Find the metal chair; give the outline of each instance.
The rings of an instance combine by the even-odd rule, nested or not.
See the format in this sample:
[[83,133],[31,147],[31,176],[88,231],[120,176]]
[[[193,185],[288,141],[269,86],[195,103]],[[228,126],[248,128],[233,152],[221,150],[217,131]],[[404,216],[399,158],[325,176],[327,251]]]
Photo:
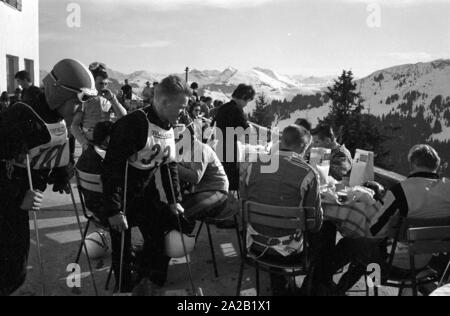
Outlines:
[[[391,287],[399,289],[399,296],[402,296],[404,289],[412,289],[413,296],[418,296],[419,288],[424,285],[436,283],[443,280],[448,269],[445,271],[443,276],[438,275],[438,272],[428,267],[419,271],[416,268],[415,255],[431,254],[450,253],[450,226],[436,226],[445,222],[435,219],[429,220],[400,218],[398,221],[398,227],[394,232],[395,236],[391,251],[388,257],[387,273],[382,275],[381,286]],[[393,272],[393,264],[396,253],[397,246],[401,241],[406,239],[408,246],[408,253],[410,260],[410,268],[408,276],[396,276]],[[378,297],[378,288],[376,286],[373,293]]]
[[[76,170],[75,174],[80,201],[84,217],[88,220],[84,231],[82,240],[77,254],[75,263],[78,264],[80,260],[84,244],[91,225],[92,224],[107,231],[110,230],[91,212],[87,208],[83,192],[85,190],[93,192],[103,194],[103,186],[102,181],[100,175],[91,174]],[[111,265],[109,272],[107,280],[105,286],[105,290],[108,291],[110,282],[112,277],[113,270]],[[86,253],[87,260],[90,260],[89,256]]]
[[[210,226],[215,224],[218,222],[214,219],[212,218],[208,218],[201,222],[201,223],[198,230],[197,229],[196,240],[197,241],[202,231],[203,226],[207,226],[206,227],[212,258],[214,270],[214,273],[217,279],[219,276],[217,262],[212,235]],[[241,251],[242,247],[241,234],[239,227],[238,215],[234,215],[234,220],[236,227],[236,232],[238,243]]]
[[[450,284],[450,260],[446,268],[438,285],[438,287],[441,287],[447,284]],[[446,276],[448,275],[448,277],[446,280]]]
[[[315,219],[308,219],[308,210],[315,211],[314,208],[286,207],[268,205],[247,201],[242,201],[243,211],[243,226],[244,232],[243,253],[238,280],[236,296],[240,296],[245,265],[248,265],[255,268],[256,272],[256,277],[257,295],[260,296],[260,270],[273,274],[292,277],[292,279],[295,283],[295,277],[303,275],[304,276],[309,274],[311,268],[311,261],[309,251],[309,244],[308,231],[310,224],[314,224]],[[258,225],[273,229],[295,231],[303,234],[303,244],[304,246],[302,258],[298,264],[287,264],[282,262],[283,257],[280,254],[280,261],[269,260],[258,254],[253,253],[248,249],[247,240],[248,225],[254,226]]]

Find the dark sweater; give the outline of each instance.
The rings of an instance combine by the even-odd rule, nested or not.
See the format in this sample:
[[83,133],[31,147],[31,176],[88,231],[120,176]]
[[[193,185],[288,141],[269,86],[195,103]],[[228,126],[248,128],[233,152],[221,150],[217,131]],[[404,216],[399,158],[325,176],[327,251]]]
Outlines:
[[[233,100],[226,104],[225,104],[219,108],[212,124],[212,125],[216,124],[217,128],[222,132],[223,140],[227,140],[226,133],[227,128],[235,128],[242,127],[244,130],[250,127],[242,108]],[[223,156],[218,158],[222,160],[224,168],[230,183],[230,190],[234,191],[239,188],[239,173],[237,161],[237,148],[238,134],[234,135],[232,146],[230,149],[228,142],[219,142],[218,146],[223,146]],[[227,161],[227,154],[233,149],[233,161]]]
[[[132,113],[122,118],[114,125],[109,146],[104,162],[104,170],[102,175],[102,179],[104,187],[104,207],[109,217],[116,215],[122,211],[122,206],[125,178],[125,170],[128,159],[145,147],[148,139],[149,125],[148,121],[166,130],[170,130],[172,127],[170,123],[161,121],[151,106],[146,108]],[[128,202],[132,200],[150,189],[153,194],[158,195],[155,181],[154,170],[139,170],[129,165],[128,186]],[[160,169],[165,194],[170,204],[182,201],[178,177],[178,169],[175,161],[161,166]],[[177,201],[173,201],[169,176],[170,173]]]

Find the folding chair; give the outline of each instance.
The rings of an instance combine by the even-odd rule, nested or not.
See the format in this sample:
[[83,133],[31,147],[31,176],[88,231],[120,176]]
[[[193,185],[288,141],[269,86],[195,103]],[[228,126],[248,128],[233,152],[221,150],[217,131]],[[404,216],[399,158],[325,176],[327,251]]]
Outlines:
[[[84,217],[88,220],[83,234],[83,238],[80,245],[77,255],[75,263],[78,264],[80,260],[84,244],[91,224],[95,224],[95,226],[99,227],[105,230],[109,230],[109,228],[104,226],[102,222],[92,214],[91,215],[87,208],[83,193],[83,190],[85,190],[97,193],[103,193],[103,186],[102,181],[100,175],[91,174],[76,170],[75,174],[77,183],[77,187]],[[113,270],[111,265],[105,287],[105,290],[108,291],[110,282],[112,277]],[[86,254],[87,260],[90,260],[89,256],[90,255]]]
[[[419,271],[416,268],[415,255],[450,253],[450,226],[438,226],[435,224],[444,223],[440,220],[432,219],[433,220],[405,219],[399,219],[398,229],[394,231],[395,236],[391,251],[388,257],[387,273],[382,275],[381,286],[391,287],[399,289],[399,296],[402,296],[404,289],[412,289],[413,296],[418,296],[419,288],[424,285],[436,283],[443,280],[442,279],[448,271],[446,270],[443,276],[439,276],[438,272],[428,267]],[[402,239],[406,239],[408,246],[408,254],[410,258],[410,265],[409,276],[398,276],[393,273],[393,264],[396,253],[397,246]],[[375,296],[378,296],[378,288],[374,289]]]
[[[213,218],[208,218],[203,221],[202,221],[196,234],[196,243],[200,236],[203,226],[207,226],[206,227],[212,257],[214,272],[217,279],[219,276],[218,268],[217,263],[212,235],[210,226],[215,224],[218,222]],[[237,214],[233,216],[234,218],[235,223],[236,227],[236,233],[239,246],[240,250],[242,248],[241,233],[239,229],[239,225],[238,216]],[[222,208],[225,206],[222,204],[216,207],[217,208]]]
[[[293,282],[291,283],[295,284],[295,277],[309,274],[311,267],[311,262],[309,252],[309,238],[308,234],[309,224],[313,224],[315,220],[307,218],[308,214],[308,210],[314,211],[314,208],[286,207],[268,205],[247,201],[243,201],[243,220],[244,230],[243,255],[238,280],[236,296],[240,296],[245,265],[253,266],[256,271],[256,277],[257,295],[260,296],[260,270],[273,274],[292,277]],[[261,225],[268,228],[279,229],[302,232],[304,249],[302,259],[298,264],[287,264],[275,261],[271,259],[269,260],[258,254],[253,253],[248,249],[247,240],[248,225],[254,226]]]
[[237,208],[236,213],[234,216],[235,223],[236,225],[236,229],[238,240],[238,244],[241,257],[243,254],[243,244],[242,240],[245,239],[244,231],[240,229],[239,222],[239,218],[241,218],[241,222],[243,222],[242,217],[243,213],[241,201],[240,192],[239,190],[235,191],[230,191],[230,192],[236,199],[238,203],[238,210]]
[[[450,260],[446,268],[438,285],[438,287],[441,287],[447,284],[450,284]],[[446,280],[446,276],[448,275],[448,277]]]
[[[409,250],[411,269],[411,279],[413,287],[413,295],[418,296],[418,286],[415,278],[416,274],[415,255],[426,254],[433,254],[450,253],[450,226],[442,226],[440,227],[434,227],[412,228],[408,228],[408,236]],[[434,281],[440,281],[442,277],[440,277]]]

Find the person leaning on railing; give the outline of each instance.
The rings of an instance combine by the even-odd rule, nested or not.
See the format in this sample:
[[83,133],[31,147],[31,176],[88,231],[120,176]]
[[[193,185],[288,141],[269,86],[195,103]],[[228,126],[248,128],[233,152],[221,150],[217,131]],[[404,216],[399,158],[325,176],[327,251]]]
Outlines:
[[[428,145],[416,145],[410,151],[408,155],[411,171],[410,176],[404,181],[391,188],[384,197],[382,208],[371,229],[372,238],[349,239],[345,238],[339,242],[334,252],[328,259],[330,271],[335,272],[349,263],[354,263],[349,271],[343,276],[338,285],[338,291],[345,294],[364,274],[367,267],[361,263],[379,263],[383,269],[386,265],[385,259],[387,251],[384,245],[385,238],[398,222],[398,217],[419,220],[450,218],[450,181],[446,178],[441,178],[438,174],[441,163],[441,159],[435,149]],[[400,243],[396,250],[393,265],[396,274],[409,275],[410,263],[406,245]],[[416,266],[418,271],[426,267],[432,256],[424,256],[415,256]]]

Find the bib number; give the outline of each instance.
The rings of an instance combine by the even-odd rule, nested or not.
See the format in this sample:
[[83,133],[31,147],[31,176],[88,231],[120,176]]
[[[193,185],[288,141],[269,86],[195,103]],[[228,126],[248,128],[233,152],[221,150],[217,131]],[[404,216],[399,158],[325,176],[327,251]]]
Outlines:
[[155,144],[152,148],[150,157],[147,159],[143,159],[141,160],[142,164],[146,165],[150,165],[153,161],[157,160],[158,156],[160,156],[160,155],[162,151],[162,155],[160,159],[159,158],[160,162],[156,161],[155,164],[157,165],[161,165],[165,164],[168,160],[171,154],[171,148],[170,146],[166,146],[163,150],[160,144]]
[[68,165],[69,161],[69,152],[68,143],[64,143],[66,144],[59,145],[46,149],[41,150],[40,154],[30,160],[31,168],[36,170],[47,169],[52,169],[58,167],[62,167]]

